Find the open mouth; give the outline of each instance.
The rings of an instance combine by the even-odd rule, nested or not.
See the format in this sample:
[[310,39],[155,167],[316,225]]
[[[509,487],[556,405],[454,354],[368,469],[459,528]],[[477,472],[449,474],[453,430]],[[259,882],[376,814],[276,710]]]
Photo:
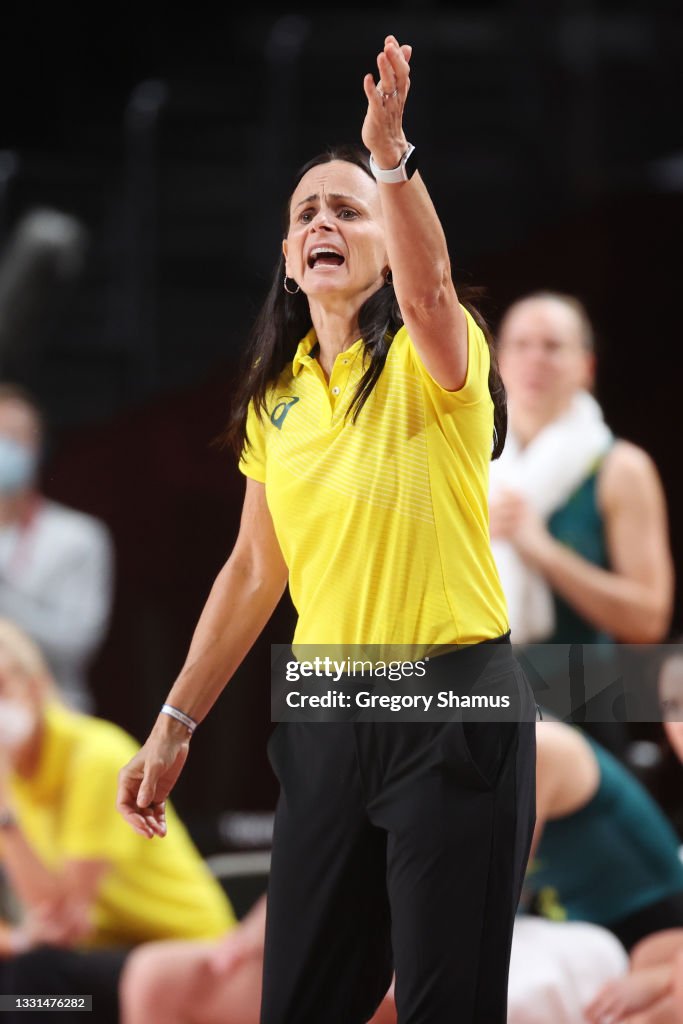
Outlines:
[[311,269],[322,266],[332,266],[337,267],[342,265],[345,261],[344,256],[337,251],[331,248],[320,246],[312,249],[308,257],[308,265]]

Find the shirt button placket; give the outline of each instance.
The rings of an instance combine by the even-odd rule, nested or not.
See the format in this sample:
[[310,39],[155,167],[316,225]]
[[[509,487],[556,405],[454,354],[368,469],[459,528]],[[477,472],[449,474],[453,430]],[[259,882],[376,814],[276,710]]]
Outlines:
[[331,386],[329,390],[330,394],[331,416],[330,423],[334,422],[335,412],[335,401],[340,395],[343,389],[342,385],[345,387],[348,382],[349,373],[348,366],[350,359],[345,355],[342,359],[338,357],[333,368],[330,380]]

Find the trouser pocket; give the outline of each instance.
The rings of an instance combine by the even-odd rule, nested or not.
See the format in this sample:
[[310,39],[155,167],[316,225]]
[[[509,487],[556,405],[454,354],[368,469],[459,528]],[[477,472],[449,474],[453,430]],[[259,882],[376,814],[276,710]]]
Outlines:
[[498,722],[458,721],[445,724],[441,737],[441,750],[446,767],[464,784],[479,789],[492,789],[496,786],[501,770],[518,730],[518,722]]

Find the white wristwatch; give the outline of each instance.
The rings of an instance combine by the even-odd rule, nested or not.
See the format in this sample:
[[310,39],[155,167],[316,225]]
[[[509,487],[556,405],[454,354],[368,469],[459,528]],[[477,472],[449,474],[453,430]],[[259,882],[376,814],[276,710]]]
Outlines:
[[417,160],[415,156],[415,146],[409,143],[406,151],[403,155],[397,167],[390,169],[383,169],[378,166],[370,154],[370,168],[376,180],[385,183],[397,183],[409,180],[417,169]]

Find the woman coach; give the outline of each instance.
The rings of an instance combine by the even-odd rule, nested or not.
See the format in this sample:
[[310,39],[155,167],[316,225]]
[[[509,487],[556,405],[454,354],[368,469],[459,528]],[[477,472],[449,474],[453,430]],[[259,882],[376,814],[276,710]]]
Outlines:
[[[164,802],[184,765],[194,725],[204,717],[266,623],[288,582],[299,615],[293,644],[470,645],[442,659],[454,679],[472,664],[472,651],[496,662],[496,675],[520,683],[510,652],[505,603],[489,545],[487,506],[488,464],[505,442],[505,398],[482,327],[456,296],[444,233],[402,128],[412,50],[389,35],[377,59],[380,82],[364,77],[368,108],[361,135],[372,160],[356,149],[333,150],[309,162],[299,173],[288,204],[281,262],[256,326],[231,426],[247,483],[239,537],[206,602],[184,666],[141,752],[120,772],[119,809],[136,830],[149,837],[165,835]],[[512,925],[533,828],[535,749],[533,720],[510,723],[281,722],[269,749],[280,785],[269,892],[261,1019],[266,1024],[360,1024],[373,1015],[395,971],[397,1012],[402,1023],[504,1022]]]

